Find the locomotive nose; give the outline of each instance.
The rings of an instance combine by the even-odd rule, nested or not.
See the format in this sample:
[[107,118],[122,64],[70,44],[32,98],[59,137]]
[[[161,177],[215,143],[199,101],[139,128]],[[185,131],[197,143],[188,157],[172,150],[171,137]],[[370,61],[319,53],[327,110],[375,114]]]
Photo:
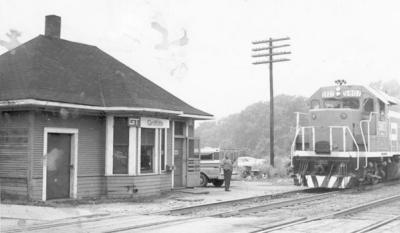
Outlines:
[[[352,134],[357,138],[356,134],[358,135],[360,130],[359,129],[360,116],[359,112],[354,110],[340,109],[328,109],[324,110],[318,110],[310,111],[310,126],[314,126],[315,130],[316,145],[315,152],[328,153],[332,147],[332,151],[343,151],[343,127],[347,127]],[[350,150],[352,146],[352,141],[351,137],[346,137],[346,150]]]
[[310,111],[310,125],[313,126],[347,126],[352,127],[352,124],[358,123],[361,119],[360,120],[360,115],[358,111],[350,110],[344,110],[342,109],[338,110],[334,110],[331,109],[327,110],[318,110]]

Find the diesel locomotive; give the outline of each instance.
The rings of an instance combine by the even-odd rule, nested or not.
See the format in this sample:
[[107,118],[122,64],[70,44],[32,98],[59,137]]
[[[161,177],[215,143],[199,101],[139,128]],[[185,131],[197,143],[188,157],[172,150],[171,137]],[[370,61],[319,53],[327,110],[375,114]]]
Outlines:
[[400,100],[372,87],[357,85],[341,85],[322,87],[309,98],[309,109],[307,113],[297,113],[297,118],[295,136],[291,148],[291,165],[295,184],[309,187],[342,188],[348,188],[363,184],[373,184],[389,180],[400,178]]

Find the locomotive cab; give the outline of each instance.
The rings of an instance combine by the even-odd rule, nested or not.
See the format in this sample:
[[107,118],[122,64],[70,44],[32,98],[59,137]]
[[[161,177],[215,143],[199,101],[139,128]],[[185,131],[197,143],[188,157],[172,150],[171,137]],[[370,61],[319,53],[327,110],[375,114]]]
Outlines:
[[292,147],[292,165],[294,169],[296,183],[303,184],[313,187],[325,187],[336,186],[344,188],[350,185],[352,180],[360,181],[367,178],[366,172],[372,172],[374,177],[380,180],[387,178],[389,173],[396,177],[400,177],[400,169],[394,168],[395,172],[389,172],[382,167],[396,160],[396,156],[400,154],[399,144],[400,140],[398,135],[400,119],[399,100],[372,88],[356,85],[342,85],[321,88],[309,98],[309,113],[297,113],[296,135]]

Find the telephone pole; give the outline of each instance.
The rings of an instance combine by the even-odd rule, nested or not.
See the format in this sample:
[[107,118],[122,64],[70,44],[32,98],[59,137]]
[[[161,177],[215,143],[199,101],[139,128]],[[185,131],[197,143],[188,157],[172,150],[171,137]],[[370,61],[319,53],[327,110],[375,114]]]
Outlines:
[[[270,38],[266,40],[256,41],[251,42],[254,45],[266,45],[266,47],[258,47],[251,49],[254,53],[251,57],[258,58],[267,58],[267,60],[261,60],[252,63],[255,65],[265,64],[269,64],[269,77],[270,99],[270,165],[274,167],[274,100],[273,95],[274,97],[273,90],[273,63],[280,62],[290,61],[290,59],[284,58],[278,59],[274,59],[274,56],[278,56],[290,54],[292,53],[287,51],[279,52],[273,51],[276,49],[290,46],[289,44],[275,45],[274,46],[274,42],[285,41],[291,39],[288,37],[283,38]],[[267,51],[267,53],[260,53],[260,51]]]

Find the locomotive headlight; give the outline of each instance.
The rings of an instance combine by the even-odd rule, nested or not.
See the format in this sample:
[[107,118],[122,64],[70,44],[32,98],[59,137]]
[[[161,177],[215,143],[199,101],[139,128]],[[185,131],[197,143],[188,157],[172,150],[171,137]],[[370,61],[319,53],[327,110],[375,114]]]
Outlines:
[[313,113],[312,115],[312,119],[314,120],[318,119],[317,118],[316,114]]
[[344,120],[347,119],[347,114],[345,113],[341,113],[340,116],[340,118]]

